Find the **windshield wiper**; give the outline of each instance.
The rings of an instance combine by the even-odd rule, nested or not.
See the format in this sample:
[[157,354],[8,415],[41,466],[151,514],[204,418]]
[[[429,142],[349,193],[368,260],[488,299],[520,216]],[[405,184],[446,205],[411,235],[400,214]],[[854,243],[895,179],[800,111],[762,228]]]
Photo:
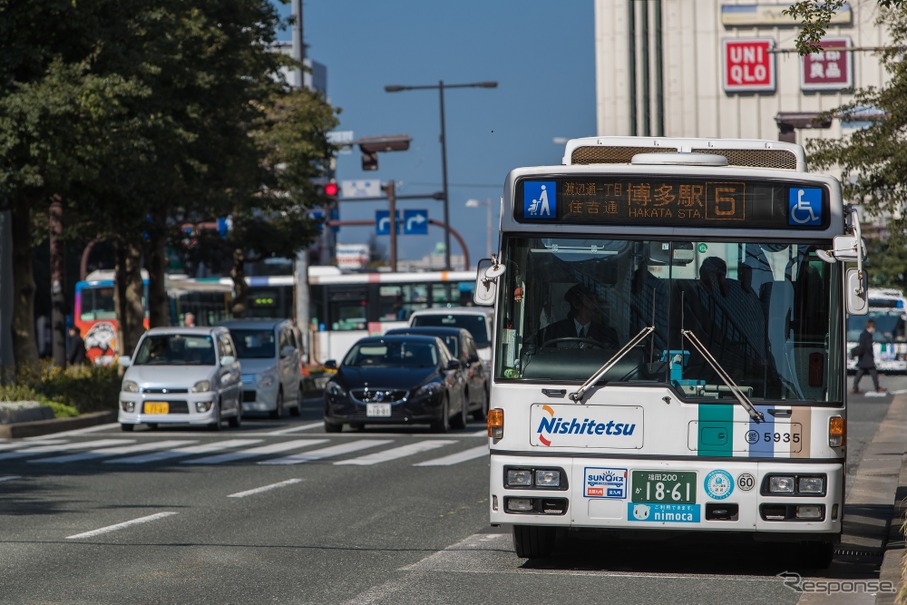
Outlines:
[[693,345],[722,380],[729,388],[731,392],[753,420],[757,422],[764,422],[764,415],[756,409],[754,405],[735,382],[731,378],[707,349],[699,340],[691,330],[682,329],[681,334],[689,339]]
[[569,395],[570,399],[576,402],[580,402],[589,388],[594,384],[618,362],[632,350],[637,344],[654,331],[654,326],[649,326],[644,328],[626,344],[598,370],[575,392]]

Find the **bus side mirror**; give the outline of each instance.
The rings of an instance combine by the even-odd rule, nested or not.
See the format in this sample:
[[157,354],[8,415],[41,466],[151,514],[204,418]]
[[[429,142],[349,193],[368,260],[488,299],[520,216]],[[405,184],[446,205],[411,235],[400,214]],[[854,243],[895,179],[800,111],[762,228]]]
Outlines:
[[478,262],[476,282],[473,298],[474,304],[482,306],[493,306],[496,294],[497,284],[497,277],[504,273],[504,266],[498,263],[496,259],[491,258],[489,259],[482,259]]
[[845,296],[847,312],[852,315],[866,315],[868,312],[868,287],[866,274],[857,268],[850,268],[846,270],[845,283]]

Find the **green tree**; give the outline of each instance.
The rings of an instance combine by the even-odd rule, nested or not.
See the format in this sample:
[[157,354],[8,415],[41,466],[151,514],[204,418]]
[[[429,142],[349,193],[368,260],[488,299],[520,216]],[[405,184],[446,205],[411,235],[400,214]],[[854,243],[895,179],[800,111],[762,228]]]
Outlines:
[[[801,0],[791,4],[784,12],[801,22],[802,27],[796,39],[796,46],[799,54],[803,55],[821,51],[821,41],[835,12],[845,4],[848,0]],[[877,0],[880,8],[898,8],[907,5],[907,0]]]
[[887,83],[878,87],[869,87],[855,91],[853,100],[827,114],[845,120],[866,120],[868,125],[840,139],[811,139],[806,145],[811,165],[821,169],[840,169],[844,198],[860,205],[867,217],[885,217],[889,237],[886,242],[873,250],[869,266],[871,270],[888,267],[882,274],[886,280],[900,279],[898,283],[887,281],[873,285],[899,285],[903,290],[903,270],[891,268],[902,263],[885,257],[903,255],[907,219],[904,215],[904,201],[907,196],[907,84],[907,62],[903,61],[902,53],[907,40],[907,7],[884,9],[879,18],[889,29],[893,44],[879,52],[882,64],[889,76]]

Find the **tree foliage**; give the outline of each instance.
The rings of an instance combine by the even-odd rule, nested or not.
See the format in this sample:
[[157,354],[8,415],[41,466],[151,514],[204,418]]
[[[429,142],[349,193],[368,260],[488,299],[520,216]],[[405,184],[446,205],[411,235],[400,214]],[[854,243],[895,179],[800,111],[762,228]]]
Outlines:
[[[798,0],[782,12],[801,22],[801,29],[796,38],[796,46],[799,54],[804,55],[822,51],[821,41],[835,12],[845,4],[848,0]],[[884,9],[891,8],[898,8],[907,6],[907,0],[877,0],[879,6]]]
[[325,134],[335,123],[334,112],[321,96],[288,89],[280,71],[292,61],[272,49],[276,32],[282,24],[270,0],[209,0],[205,2],[113,0],[24,2],[0,0],[0,36],[5,41],[0,66],[0,210],[12,210],[14,230],[15,348],[16,361],[36,361],[31,246],[44,237],[34,226],[42,223],[51,196],[64,200],[65,237],[85,241],[98,237],[115,250],[121,351],[131,349],[143,329],[141,268],[150,270],[149,304],[153,326],[168,323],[164,281],[168,248],[185,248],[184,225],[206,223],[231,214],[243,228],[230,233],[229,249],[288,256],[307,245],[318,229],[304,208],[318,202],[307,181],[321,174],[332,151]]
[[855,91],[853,100],[830,112],[829,117],[855,122],[865,122],[865,127],[853,131],[841,139],[814,139],[807,142],[810,164],[819,169],[840,169],[844,198],[861,206],[865,217],[885,218],[888,237],[874,248],[870,268],[874,270],[874,285],[905,285],[903,262],[896,258],[902,256],[907,239],[907,219],[904,215],[904,201],[907,197],[907,64],[902,60],[903,49],[907,42],[907,7],[884,9],[879,17],[888,27],[892,41],[889,47],[880,51],[880,60],[889,77],[887,83],[878,87],[869,87]]

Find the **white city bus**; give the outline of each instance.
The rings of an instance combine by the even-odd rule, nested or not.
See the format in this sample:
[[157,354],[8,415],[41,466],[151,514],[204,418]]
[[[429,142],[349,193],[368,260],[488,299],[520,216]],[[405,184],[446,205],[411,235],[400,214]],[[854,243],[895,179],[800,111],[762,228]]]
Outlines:
[[[505,181],[499,257],[479,263],[475,302],[495,305],[493,371],[489,423],[491,524],[512,526],[515,551],[521,558],[552,555],[558,529],[617,531],[638,535],[672,531],[722,532],[744,538],[795,542],[812,563],[828,565],[842,528],[846,423],[845,308],[855,315],[865,308],[862,239],[842,202],[838,181],[806,172],[803,149],[798,145],[768,141],[603,137],[568,141],[563,165],[514,169]],[[581,284],[610,340],[566,334],[553,324],[570,316],[575,285]]]
[[[864,316],[849,316],[847,320],[847,347],[848,351],[857,346],[860,334],[864,329],[867,320],[871,319],[876,323],[873,338],[874,355],[877,367],[880,371],[892,373],[907,373],[907,299],[900,290],[889,288],[869,288],[868,313]],[[851,356],[848,360],[848,371],[856,372],[858,359]]]

